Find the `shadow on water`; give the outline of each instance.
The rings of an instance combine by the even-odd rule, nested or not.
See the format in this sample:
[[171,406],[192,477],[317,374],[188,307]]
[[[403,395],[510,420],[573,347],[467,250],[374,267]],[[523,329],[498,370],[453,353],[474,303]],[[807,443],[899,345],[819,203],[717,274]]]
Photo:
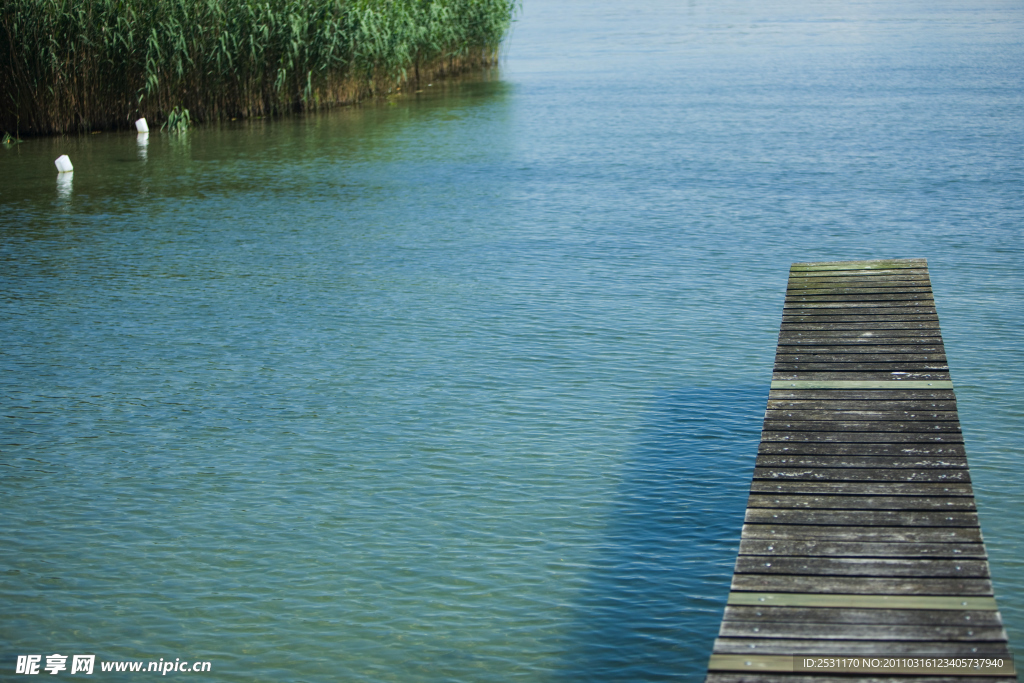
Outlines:
[[560,681],[619,681],[702,680],[722,615],[735,560],[766,400],[766,386],[727,388],[694,388],[668,393],[658,401],[623,472],[618,499],[590,578],[578,601],[576,621]]

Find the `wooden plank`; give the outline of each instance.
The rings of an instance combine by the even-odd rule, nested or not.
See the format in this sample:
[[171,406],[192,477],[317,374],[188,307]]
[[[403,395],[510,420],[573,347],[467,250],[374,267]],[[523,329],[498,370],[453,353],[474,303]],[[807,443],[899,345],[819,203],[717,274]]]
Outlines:
[[867,400],[876,401],[948,401],[956,405],[954,394],[952,390],[931,389],[917,390],[900,389],[884,390],[880,389],[872,390],[858,390],[854,389],[846,390],[818,390],[787,388],[769,389],[768,400],[796,400],[863,401]]
[[837,322],[819,322],[803,323],[791,321],[783,321],[781,332],[823,332],[846,331],[872,332],[876,333],[884,331],[901,331],[905,332],[921,330],[932,330],[936,331],[940,329],[937,321],[891,321]]
[[743,539],[768,540],[791,540],[796,541],[823,540],[837,542],[868,543],[905,543],[909,544],[928,543],[982,543],[980,531],[977,527],[859,527],[845,526],[745,524],[743,528]]
[[861,279],[872,277],[876,278],[903,277],[918,275],[927,277],[927,269],[922,267],[915,268],[875,269],[853,269],[836,266],[837,267],[791,268],[790,280],[801,278],[818,278],[822,277],[839,278],[848,277]]
[[766,606],[762,603],[755,605],[730,604],[726,606],[723,620],[751,623],[835,624],[880,625],[926,625],[931,627],[944,625],[971,626],[982,628],[1002,628],[1002,621],[994,606],[994,601],[990,601],[991,609],[984,610],[948,609],[867,609],[845,607],[806,607]]
[[976,512],[968,511],[898,510],[835,510],[813,509],[778,509],[748,508],[745,515],[744,523],[780,525],[792,524],[805,525],[855,526],[962,527],[978,527],[978,518]]
[[758,453],[768,455],[825,455],[848,456],[888,456],[919,457],[965,457],[965,450],[963,444],[945,444],[849,443],[783,443],[763,442],[759,445]]
[[860,344],[936,344],[942,341],[940,333],[937,329],[893,330],[863,330],[780,331],[778,342],[785,345],[827,343]]
[[811,592],[844,594],[950,596],[992,597],[992,586],[989,579],[977,578],[925,578],[921,577],[891,578],[856,576],[845,576],[745,574],[734,574],[730,590],[737,591],[750,591],[806,593]]
[[933,302],[866,302],[862,304],[806,303],[784,304],[783,311],[784,320],[788,318],[802,317],[820,319],[835,319],[839,321],[857,321],[878,319],[885,320],[901,320],[910,315],[912,320],[935,319],[937,314]]
[[894,443],[964,443],[964,434],[955,433],[903,432],[862,431],[826,432],[778,431],[766,431],[761,431],[761,440],[788,443],[877,443],[881,442]]
[[907,434],[914,434],[922,432],[931,433],[962,433],[958,420],[933,421],[917,420],[886,421],[874,420],[851,421],[847,420],[827,420],[811,421],[789,420],[774,420],[766,418],[763,424],[763,432],[810,432],[821,433],[844,432],[899,432]]
[[867,269],[857,269],[837,267],[829,268],[791,268],[789,276],[789,282],[798,281],[805,278],[868,279],[873,278],[887,280],[911,277],[928,277],[927,268]]
[[[765,415],[765,420],[775,422],[789,420],[808,422],[833,421],[882,421],[889,422],[894,421],[953,422],[958,424],[958,415],[956,410],[896,410],[836,409],[832,410],[824,409],[772,409],[770,406]],[[868,403],[873,408],[877,407],[872,403]]]
[[[772,381],[805,382],[861,382],[868,381],[872,382],[887,381],[918,382],[951,382],[949,370],[911,370],[906,372],[892,371],[852,371],[846,372],[830,371],[791,371],[781,372],[773,371]],[[797,388],[792,385],[783,384],[771,388],[788,389]],[[932,387],[939,388],[951,386],[947,384],[933,384]],[[806,386],[802,388],[819,388],[812,386]],[[927,388],[927,384],[919,388]],[[846,385],[852,388],[856,385]]]
[[877,482],[868,480],[812,481],[780,481],[769,479],[760,480],[756,477],[751,484],[751,493],[784,493],[842,495],[899,495],[918,496],[923,495],[940,496],[974,496],[969,482],[952,482],[948,481],[932,482],[915,481],[909,482],[896,482],[885,480]]
[[747,555],[761,555],[774,556],[779,555],[817,557],[937,557],[983,559],[988,558],[982,543],[922,543],[848,542],[819,539],[779,540],[747,538],[741,541],[739,553]]
[[748,508],[770,508],[868,510],[952,510],[975,511],[974,496],[880,496],[801,494],[774,494],[751,494],[748,499]]
[[859,269],[864,269],[885,267],[904,268],[902,267],[927,268],[927,259],[919,257],[883,259],[864,259],[841,261],[809,262],[796,262],[790,265],[792,269],[808,269],[822,267],[850,266]]
[[805,344],[798,344],[790,345],[779,343],[777,353],[790,355],[801,354],[840,354],[844,355],[861,354],[867,355],[886,354],[938,354],[945,357],[944,347],[940,344],[899,344],[848,345],[845,340],[836,340],[840,343],[824,343],[816,346]]
[[921,289],[931,291],[930,281],[927,277],[918,275],[910,275],[885,278],[876,278],[868,276],[862,278],[848,277],[806,277],[788,280],[786,292],[799,291],[805,289],[822,289],[828,291],[842,291],[850,289],[857,289],[908,290]]
[[887,277],[878,277],[872,274],[854,275],[833,272],[831,273],[803,273],[796,277],[789,280],[787,290],[803,286],[824,287],[833,286],[840,287],[863,286],[895,286],[900,284],[919,285],[931,285],[928,276],[917,273],[909,273],[902,275],[894,275]]
[[729,620],[722,620],[721,636],[740,638],[744,637],[836,640],[843,639],[876,641],[883,632],[887,641],[937,641],[960,642],[997,641],[1006,636],[1002,626],[982,627],[974,625],[886,625],[883,629],[874,624],[860,625],[841,623],[776,623],[757,621],[752,622]]
[[867,300],[873,297],[880,297],[880,300],[895,299],[902,297],[914,297],[909,300],[934,300],[934,294],[929,286],[902,286],[898,287],[881,285],[875,285],[843,287],[830,287],[819,285],[801,285],[803,286],[790,288],[786,290],[784,301],[817,300],[831,300],[840,301],[850,297]]
[[784,300],[784,306],[803,304],[826,304],[830,302],[842,302],[847,303],[862,302],[866,305],[870,302],[923,302],[934,307],[934,294],[927,288],[913,288],[911,292],[906,289],[895,290],[875,289],[861,289],[849,288],[842,292],[832,289],[801,289],[788,292]]
[[962,611],[990,611],[998,614],[995,598],[990,596],[951,596],[900,594],[871,594],[855,593],[843,594],[816,592],[812,593],[774,592],[733,592],[729,593],[727,600],[728,606],[751,606],[761,608],[790,607],[801,608],[825,608],[893,610],[898,609],[940,611],[952,612],[954,616]]
[[757,456],[756,466],[763,468],[795,467],[800,468],[852,468],[885,469],[965,469],[969,466],[965,458],[927,458],[900,456],[879,457],[856,455],[852,456],[804,454],[796,455],[762,455]]
[[943,371],[948,373],[949,367],[944,361],[938,362],[890,362],[815,363],[809,362],[794,363],[776,362],[773,369],[775,373],[797,372],[883,372],[888,373],[904,371],[930,372],[937,371]]
[[[832,364],[862,364],[862,362],[897,364],[927,362],[927,364],[940,364],[943,370],[947,370],[946,365],[946,354],[942,352],[936,353],[905,351],[901,353],[871,353],[863,349],[858,349],[852,353],[831,352],[827,350],[813,351],[800,350],[794,351],[783,351],[781,348],[775,358],[776,369],[780,364],[800,364],[800,362],[811,362],[816,365],[825,362]],[[798,367],[791,370],[800,370]]]
[[838,577],[874,577],[897,578],[921,577],[928,578],[956,577],[969,578],[989,578],[987,560],[916,558],[871,558],[769,557],[739,555],[736,565],[736,574],[821,576]]
[[850,482],[861,481],[884,482],[888,484],[903,482],[970,483],[969,471],[957,469],[937,469],[910,471],[899,469],[841,468],[808,468],[754,467],[754,479],[801,481],[841,481]]
[[944,389],[953,389],[952,380],[925,380],[881,379],[874,380],[836,379],[803,380],[791,379],[773,379],[769,389],[789,390],[804,389],[833,389],[844,390],[865,389],[896,390],[923,389],[935,390]]
[[767,404],[767,411],[780,413],[791,412],[842,414],[870,414],[891,415],[900,414],[908,417],[920,414],[929,415],[957,414],[957,404],[953,401],[927,400],[918,401],[914,400],[861,400],[849,399],[845,400],[825,399],[770,399]]
[[920,315],[927,314],[936,315],[934,301],[904,300],[879,300],[845,302],[823,301],[811,301],[795,302],[787,300],[783,307],[783,315],[834,315],[850,317],[866,315]]
[[977,642],[959,643],[943,641],[919,641],[905,642],[884,640],[866,641],[827,639],[770,639],[720,638],[715,641],[713,652],[717,654],[742,654],[746,657],[754,653],[769,654],[840,656],[858,656],[887,657],[902,656],[959,657],[1010,654],[1006,642]]
[[817,315],[806,313],[782,313],[782,325],[822,325],[830,323],[853,325],[861,325],[877,323],[937,323],[939,318],[935,313],[900,313],[884,314],[873,310],[860,315],[844,315],[830,314],[823,312]]

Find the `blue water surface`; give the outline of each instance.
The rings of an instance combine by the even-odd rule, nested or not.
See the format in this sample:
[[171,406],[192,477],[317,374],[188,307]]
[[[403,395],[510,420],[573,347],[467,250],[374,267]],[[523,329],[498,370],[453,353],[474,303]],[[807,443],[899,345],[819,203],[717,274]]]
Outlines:
[[[1024,253],[1024,7],[1014,2],[818,2],[526,0],[497,70],[423,88],[397,100],[290,119],[232,122],[141,139],[126,133],[32,140],[0,150],[0,594],[4,681],[21,654],[97,654],[97,660],[210,660],[206,681],[697,681],[702,678],[728,590],[767,393],[788,267],[795,260],[928,257],[1000,606],[1016,651],[1024,645],[1024,578],[1020,482],[1024,407]],[[67,152],[75,175],[55,180],[54,158]]]

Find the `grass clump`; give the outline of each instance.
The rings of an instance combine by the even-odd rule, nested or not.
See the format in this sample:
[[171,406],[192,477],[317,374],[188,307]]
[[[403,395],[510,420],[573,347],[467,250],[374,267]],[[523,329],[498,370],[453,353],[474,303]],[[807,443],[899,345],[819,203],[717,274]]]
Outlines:
[[161,127],[161,131],[165,129],[173,133],[182,133],[187,131],[191,123],[189,110],[175,106],[169,114],[166,120]]
[[167,121],[175,105],[190,111],[192,123],[225,117],[265,116],[346,103],[388,92],[406,81],[432,78],[496,61],[498,46],[510,26],[516,0],[4,0],[0,22],[0,130],[37,134],[125,128],[142,115],[153,121]]

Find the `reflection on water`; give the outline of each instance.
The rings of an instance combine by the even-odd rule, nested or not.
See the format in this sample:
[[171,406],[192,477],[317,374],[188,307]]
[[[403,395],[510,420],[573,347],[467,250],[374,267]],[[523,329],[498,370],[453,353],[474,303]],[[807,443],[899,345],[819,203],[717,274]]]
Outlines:
[[[983,1],[966,14],[929,3],[623,3],[526,3],[501,71],[423,89],[392,101],[295,118],[225,122],[176,135],[123,133],[29,141],[0,150],[0,406],[3,467],[0,635],[12,653],[96,653],[100,660],[182,657],[213,662],[214,680],[474,681],[699,680],[721,618],[772,362],[789,262],[924,255],[929,260],[1001,609],[1018,651],[1024,626],[1020,493],[1024,286],[1021,245],[1024,124],[1017,107],[1024,70],[1022,8]],[[54,195],[53,159],[67,152],[78,179]]]
[[137,134],[137,140],[139,159],[145,162],[148,158],[149,132],[142,132]]
[[56,182],[57,196],[59,200],[64,201],[70,200],[73,187],[73,181],[74,171],[70,172],[58,173]]

